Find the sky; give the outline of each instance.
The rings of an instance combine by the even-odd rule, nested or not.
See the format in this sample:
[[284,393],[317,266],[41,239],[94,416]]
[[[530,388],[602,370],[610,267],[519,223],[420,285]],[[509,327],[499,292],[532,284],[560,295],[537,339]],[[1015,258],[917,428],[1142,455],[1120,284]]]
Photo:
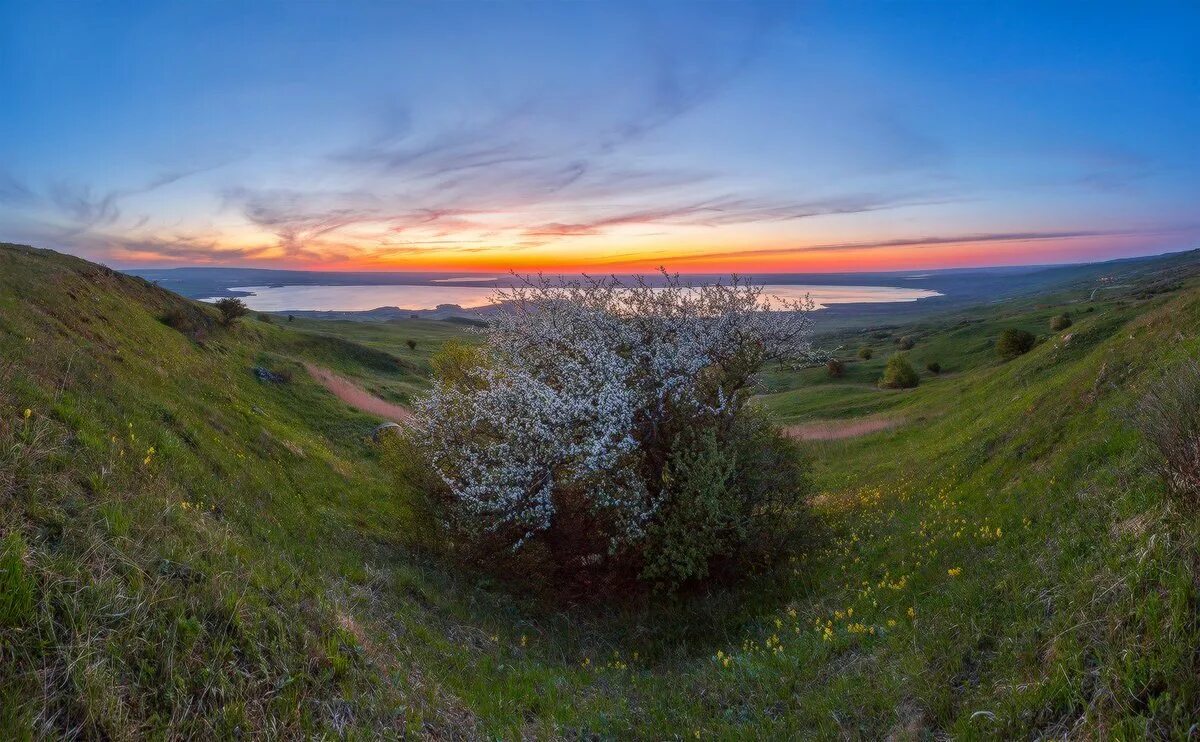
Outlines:
[[333,270],[625,270],[816,272],[1082,262],[1200,248],[1200,3],[993,2],[636,2],[117,2],[0,0],[0,239],[58,249],[117,267],[220,265]]

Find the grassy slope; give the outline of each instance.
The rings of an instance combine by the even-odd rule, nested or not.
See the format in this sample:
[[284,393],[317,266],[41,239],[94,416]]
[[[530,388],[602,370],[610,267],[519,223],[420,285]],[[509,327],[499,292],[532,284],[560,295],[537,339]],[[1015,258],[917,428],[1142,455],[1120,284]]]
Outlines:
[[256,730],[295,734],[336,728],[349,720],[367,729],[402,725],[420,718],[421,696],[443,698],[402,668],[380,668],[365,659],[356,626],[340,607],[350,591],[375,579],[369,565],[396,552],[409,522],[364,434],[377,422],[348,409],[298,371],[290,384],[264,384],[253,377],[250,367],[261,364],[280,370],[306,359],[339,362],[340,369],[362,376],[380,375],[388,362],[396,384],[415,382],[392,357],[347,344],[299,335],[252,319],[230,331],[217,330],[200,346],[157,320],[182,298],[74,259],[0,246],[0,530],[4,535],[4,588],[31,597],[7,608],[0,599],[0,727],[126,737],[166,728],[186,736]]
[[[425,380],[431,372],[429,359],[447,339],[469,337],[469,329],[463,324],[445,321],[416,319],[370,322],[315,320],[296,318],[286,326],[298,332],[300,340],[289,345],[313,354],[311,349],[319,346],[327,351],[319,354],[323,364],[337,371],[357,378],[365,388],[380,397],[408,405],[414,396],[426,388]],[[355,346],[380,352],[379,362],[356,360],[353,352],[347,353],[346,349]],[[407,373],[397,378],[392,365],[397,358]],[[372,356],[368,351],[357,350],[361,355]],[[410,340],[416,344],[414,349],[407,346]]]
[[[383,453],[361,438],[371,421],[350,412],[298,373],[291,385],[261,385],[247,371],[255,363],[286,365],[310,358],[403,395],[422,361],[397,345],[418,327],[355,338],[401,362],[394,370],[353,346],[253,321],[200,347],[155,320],[176,297],[74,260],[0,249],[0,423],[2,486],[0,579],[18,599],[0,603],[0,692],[0,726],[107,733],[379,730],[398,727],[443,735],[623,735],[635,729],[646,737],[778,735],[915,736],[935,730],[981,737],[1076,732],[1179,735],[1199,712],[1195,519],[1174,512],[1142,466],[1146,453],[1126,420],[1126,406],[1147,377],[1199,348],[1200,292],[1190,288],[1139,301],[1109,300],[1078,316],[1069,345],[1050,338],[1025,357],[1000,365],[980,345],[995,328],[928,322],[912,355],[933,351],[952,373],[904,393],[875,391],[868,364],[833,384],[813,372],[767,379],[780,393],[765,399],[786,420],[846,416],[894,408],[911,423],[891,432],[814,447],[825,536],[814,550],[736,593],[719,591],[653,607],[547,611],[424,563],[405,548],[415,524],[404,509],[404,484],[390,482]],[[1042,333],[1053,307],[1014,303],[999,324],[1026,324]]]

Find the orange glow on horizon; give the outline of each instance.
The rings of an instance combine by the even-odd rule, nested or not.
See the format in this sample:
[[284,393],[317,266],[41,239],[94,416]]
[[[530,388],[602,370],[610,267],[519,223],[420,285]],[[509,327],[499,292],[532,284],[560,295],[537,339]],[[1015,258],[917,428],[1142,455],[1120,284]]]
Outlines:
[[220,245],[215,239],[211,248],[167,259],[161,254],[129,248],[115,250],[112,258],[126,265],[195,266],[199,265],[320,271],[533,272],[645,273],[657,271],[660,266],[679,273],[740,273],[744,274],[868,272],[1087,262],[1138,254],[1161,252],[1161,233],[1099,235],[1001,240],[918,241],[903,245],[840,243],[830,240],[808,245],[787,245],[748,239],[744,251],[721,244],[688,245],[684,239],[667,245],[633,244],[613,238],[602,245],[574,240],[531,248],[506,246],[434,249],[400,254],[385,246],[328,244],[317,246],[298,256],[279,246],[254,247],[255,241],[244,236],[234,244]]

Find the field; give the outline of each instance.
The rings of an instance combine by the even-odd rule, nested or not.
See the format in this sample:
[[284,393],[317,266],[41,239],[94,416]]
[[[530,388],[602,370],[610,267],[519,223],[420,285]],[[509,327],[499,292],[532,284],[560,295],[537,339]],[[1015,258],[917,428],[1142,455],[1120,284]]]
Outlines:
[[[441,562],[423,549],[429,535],[391,461],[392,449],[369,438],[377,420],[346,407],[306,374],[305,362],[330,368],[383,399],[405,403],[426,386],[430,354],[463,326],[432,320],[354,323],[251,316],[229,329],[213,323],[214,313],[142,280],[50,252],[0,247],[0,738],[418,734],[440,738],[879,738],[1061,736],[1186,738],[1200,714],[1197,518],[1174,507],[1147,465],[1153,454],[1135,430],[1136,402],[1146,384],[1200,351],[1200,285],[1191,277],[1197,258],[1141,264],[1097,293],[1091,279],[992,305],[963,309],[893,327],[835,328],[820,344],[847,363],[844,377],[831,379],[823,367],[765,373],[759,400],[783,424],[879,416],[900,424],[870,435],[810,444],[819,528],[786,565],[737,587],[717,587],[672,598],[559,606]],[[913,390],[880,390],[874,385],[899,338],[907,336],[922,383]],[[1040,337],[1031,352],[1005,363],[995,356],[994,337],[1008,327],[1026,328]],[[1075,324],[1051,333],[1048,320],[1066,310]],[[862,344],[874,348],[871,361],[855,358]],[[260,381],[253,369],[269,369],[278,380]]]

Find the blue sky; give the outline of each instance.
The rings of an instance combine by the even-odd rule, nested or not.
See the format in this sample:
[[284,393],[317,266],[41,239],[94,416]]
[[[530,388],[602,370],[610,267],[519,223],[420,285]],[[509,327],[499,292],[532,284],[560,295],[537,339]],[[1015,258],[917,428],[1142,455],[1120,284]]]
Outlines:
[[8,114],[0,120],[0,238],[62,249],[115,265],[226,264],[327,268],[667,267],[680,269],[841,270],[1077,261],[1200,247],[1200,4],[1194,3],[446,3],[37,3],[0,1],[0,95]]

